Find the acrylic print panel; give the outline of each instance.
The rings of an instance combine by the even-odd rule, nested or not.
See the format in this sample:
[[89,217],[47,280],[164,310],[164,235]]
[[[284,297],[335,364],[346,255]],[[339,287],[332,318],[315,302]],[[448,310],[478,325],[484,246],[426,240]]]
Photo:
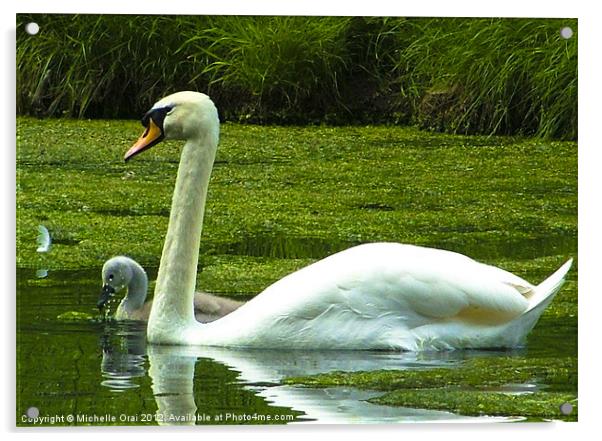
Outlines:
[[19,14],[17,18],[17,426],[290,424],[331,423],[577,421],[577,19],[81,15]]

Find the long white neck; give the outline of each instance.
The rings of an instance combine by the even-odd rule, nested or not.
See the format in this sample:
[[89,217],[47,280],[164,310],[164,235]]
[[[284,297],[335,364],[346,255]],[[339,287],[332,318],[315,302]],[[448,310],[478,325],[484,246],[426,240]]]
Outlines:
[[173,338],[174,330],[182,329],[195,321],[193,306],[200,242],[208,185],[217,147],[217,137],[209,133],[197,138],[187,140],[182,152],[173,196],[168,229],[160,263],[153,304],[147,330],[149,342],[169,343]]

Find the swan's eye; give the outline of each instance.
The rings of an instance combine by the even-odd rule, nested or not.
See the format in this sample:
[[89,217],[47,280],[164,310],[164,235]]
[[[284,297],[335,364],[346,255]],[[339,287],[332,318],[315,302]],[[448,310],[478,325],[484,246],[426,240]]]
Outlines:
[[110,281],[112,281],[114,279],[114,275],[113,274],[109,274],[108,279]]

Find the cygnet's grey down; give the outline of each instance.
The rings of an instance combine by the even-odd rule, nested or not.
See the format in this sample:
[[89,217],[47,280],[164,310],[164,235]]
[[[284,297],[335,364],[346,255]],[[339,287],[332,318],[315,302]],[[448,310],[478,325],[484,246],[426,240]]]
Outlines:
[[[116,256],[105,262],[102,271],[103,286],[97,305],[101,311],[114,295],[127,289],[126,295],[121,301],[114,315],[115,320],[127,320],[148,321],[152,304],[152,300],[145,303],[148,285],[148,277],[142,266],[132,259],[125,256]],[[207,323],[218,319],[239,308],[244,302],[237,301],[196,291],[194,298],[194,310],[196,319],[200,322]]]

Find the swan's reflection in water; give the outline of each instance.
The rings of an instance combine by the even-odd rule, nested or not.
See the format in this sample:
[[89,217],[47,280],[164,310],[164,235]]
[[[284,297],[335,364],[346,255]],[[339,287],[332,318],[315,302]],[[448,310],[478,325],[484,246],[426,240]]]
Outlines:
[[497,352],[456,351],[441,353],[412,353],[356,351],[294,351],[146,345],[144,328],[134,328],[114,323],[110,337],[103,337],[102,373],[104,378],[103,385],[118,392],[137,387],[148,372],[152,391],[157,407],[156,422],[160,424],[197,424],[201,423],[222,424],[279,422],[356,423],[379,423],[425,421],[488,421],[501,419],[464,417],[447,412],[376,405],[364,401],[383,393],[346,387],[314,389],[279,385],[284,377],[308,375],[336,371],[371,371],[383,369],[418,369],[427,367],[456,365],[464,359],[479,356],[498,356]]
[[157,347],[149,345],[147,349],[149,360],[149,375],[152,380],[152,389],[157,405],[157,421],[161,424],[195,424],[197,413],[194,394],[194,383],[195,365],[197,361],[197,355],[181,350],[186,348],[174,348],[181,349],[177,351],[169,347]]

